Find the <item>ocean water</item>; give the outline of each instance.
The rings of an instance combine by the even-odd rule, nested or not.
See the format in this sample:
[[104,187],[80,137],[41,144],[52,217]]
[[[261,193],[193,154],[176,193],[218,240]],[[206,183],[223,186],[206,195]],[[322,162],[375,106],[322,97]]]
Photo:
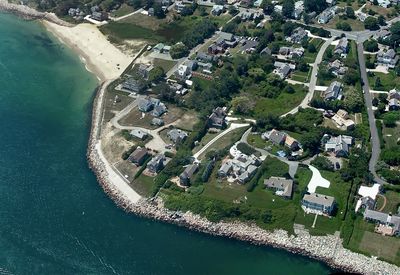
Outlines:
[[91,103],[97,83],[96,78],[87,72],[76,56],[45,31],[40,24],[23,21],[11,15],[0,14],[0,274],[327,274],[332,271],[322,263],[276,249],[255,246],[232,240],[214,237],[170,225],[136,217],[121,210],[105,195],[88,167],[85,156],[90,124]]

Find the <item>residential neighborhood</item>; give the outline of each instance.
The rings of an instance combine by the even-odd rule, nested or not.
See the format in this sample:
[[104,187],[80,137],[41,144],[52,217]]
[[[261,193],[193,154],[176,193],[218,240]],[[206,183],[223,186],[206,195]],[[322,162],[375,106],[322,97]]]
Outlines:
[[160,202],[171,211],[181,214],[192,211],[212,222],[238,220],[268,230],[284,229],[291,237],[300,227],[312,236],[338,236],[344,248],[400,265],[400,194],[400,65],[398,61],[400,49],[400,7],[396,1],[327,1],[323,0],[267,1],[172,1],[128,7],[127,17],[120,19],[101,5],[93,12],[78,5],[71,8],[67,16],[81,22],[88,14],[93,20],[104,22],[97,26],[110,42],[120,47],[137,47],[137,54],[130,65],[108,86],[105,94],[101,136],[103,153],[121,179],[148,200]]

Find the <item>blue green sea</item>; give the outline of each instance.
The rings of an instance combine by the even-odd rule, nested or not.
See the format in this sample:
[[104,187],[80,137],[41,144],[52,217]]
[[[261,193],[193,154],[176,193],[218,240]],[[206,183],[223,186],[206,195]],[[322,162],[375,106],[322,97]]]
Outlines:
[[77,56],[44,30],[40,24],[21,20],[11,15],[0,14],[0,274],[309,274],[328,274],[332,270],[322,263],[276,249],[255,246],[237,241],[214,237],[189,231],[183,228],[136,217],[119,209],[103,192],[89,168],[85,157],[91,117],[91,105],[98,79],[86,71]]

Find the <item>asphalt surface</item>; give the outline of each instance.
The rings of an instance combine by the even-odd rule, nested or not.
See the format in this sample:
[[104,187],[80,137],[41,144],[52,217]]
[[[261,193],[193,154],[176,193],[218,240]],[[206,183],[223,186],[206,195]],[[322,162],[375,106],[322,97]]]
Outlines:
[[364,98],[367,110],[370,129],[372,149],[371,156],[369,163],[369,169],[373,176],[376,182],[382,185],[386,183],[386,182],[379,178],[376,172],[376,165],[379,159],[380,153],[380,141],[379,136],[376,125],[375,120],[374,112],[372,108],[372,101],[367,74],[365,63],[363,43],[357,43],[358,55],[361,76],[363,83],[362,87],[364,95]]

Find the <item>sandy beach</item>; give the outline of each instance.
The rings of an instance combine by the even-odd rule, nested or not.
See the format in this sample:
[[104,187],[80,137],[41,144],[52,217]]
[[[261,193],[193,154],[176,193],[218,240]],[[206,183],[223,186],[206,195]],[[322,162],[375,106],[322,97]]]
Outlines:
[[84,23],[71,27],[62,26],[48,21],[42,20],[43,23],[47,29],[49,31],[55,35],[62,41],[78,53],[86,64],[87,69],[98,76],[100,81],[103,81],[117,78],[127,67],[134,58],[123,53],[109,42],[103,34],[99,31],[97,27],[91,24]]

